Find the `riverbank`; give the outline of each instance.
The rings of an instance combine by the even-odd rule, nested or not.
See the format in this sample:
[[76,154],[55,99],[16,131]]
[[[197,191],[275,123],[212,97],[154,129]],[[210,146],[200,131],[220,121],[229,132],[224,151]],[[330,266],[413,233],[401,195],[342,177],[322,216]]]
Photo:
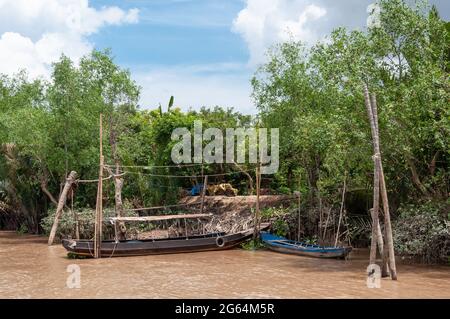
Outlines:
[[[399,280],[395,282],[384,278],[379,289],[368,289],[366,285],[366,269],[368,258],[366,250],[356,250],[347,261],[318,259],[278,254],[264,250],[252,252],[239,249],[217,252],[104,259],[73,260],[66,257],[66,251],[59,245],[47,247],[45,237],[29,235],[19,235],[14,232],[0,232],[0,298],[450,298],[450,266],[409,265],[398,263]],[[78,264],[81,270],[81,289],[70,289],[65,286],[68,275],[67,265]]]

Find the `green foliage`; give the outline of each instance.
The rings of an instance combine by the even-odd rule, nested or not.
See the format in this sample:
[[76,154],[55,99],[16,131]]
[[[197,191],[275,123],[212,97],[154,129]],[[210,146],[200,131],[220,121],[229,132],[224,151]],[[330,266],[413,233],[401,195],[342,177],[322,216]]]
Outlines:
[[273,233],[279,236],[283,236],[284,237],[288,234],[289,230],[289,226],[287,222],[283,220],[279,219],[276,219],[271,226],[272,228]]
[[[103,114],[104,157],[107,164],[158,166],[172,165],[171,150],[175,142],[171,140],[172,131],[180,126],[193,130],[194,120],[202,120],[205,128],[217,127],[225,131],[226,127],[249,126],[252,118],[229,109],[219,107],[183,112],[174,106],[174,96],[170,98],[167,111],[157,110],[138,110],[139,87],[131,78],[129,71],[116,66],[110,51],[94,51],[82,58],[78,66],[64,55],[54,64],[50,81],[28,81],[25,71],[12,77],[0,76],[0,142],[2,149],[0,160],[0,176],[3,207],[11,207],[18,217],[7,221],[15,223],[7,227],[16,228],[24,224],[30,231],[39,232],[39,221],[47,215],[47,211],[53,204],[49,201],[58,194],[68,172],[75,170],[81,179],[96,179],[98,174],[99,152],[99,114]],[[191,188],[199,180],[158,178],[145,174],[201,175],[201,167],[183,168],[172,167],[149,170],[129,168],[123,189],[123,197],[135,207],[174,202],[178,200],[181,188]],[[75,208],[94,207],[97,189],[95,183],[85,184],[77,184],[74,201]],[[105,197],[114,198],[114,183],[105,183]],[[244,178],[238,174],[222,181],[240,185]],[[214,167],[204,166],[204,173],[218,173]],[[231,166],[226,166],[223,172],[236,170]],[[111,199],[105,206],[114,205]]]
[[421,204],[413,204],[405,205],[399,209],[399,215],[393,226],[393,231],[395,248],[400,254],[419,257],[426,262],[433,262],[446,261],[450,255],[450,220],[448,214],[450,207],[450,202],[443,203],[429,202]]
[[313,236],[311,237],[307,237],[301,240],[305,243],[308,244],[310,244],[314,245],[318,244],[318,238],[317,236]]
[[[91,179],[98,175],[98,122],[99,114],[103,113],[105,117],[105,135],[111,137],[111,132],[120,135],[126,128],[129,115],[136,113],[139,88],[131,79],[128,71],[120,69],[114,62],[109,52],[94,51],[89,55],[84,57],[77,68],[70,59],[64,56],[54,64],[50,81],[37,81],[29,82],[25,72],[12,77],[0,76],[0,140],[6,160],[0,161],[0,180],[5,181],[8,186],[6,191],[14,210],[18,212],[17,224],[26,224],[30,231],[38,231],[39,219],[45,214],[50,198],[44,193],[59,194],[61,184],[70,170],[76,170],[81,178]],[[77,206],[95,205],[96,185],[81,185],[77,190]],[[108,143],[104,140],[106,157],[111,159],[111,150]]]
[[24,224],[22,224],[17,231],[18,234],[23,235],[27,233],[28,233],[28,227]]
[[255,239],[251,239],[251,240],[245,242],[241,244],[241,248],[252,251],[261,249],[265,247],[264,243],[259,239],[253,240]]
[[279,236],[286,237],[289,232],[289,224],[288,219],[290,214],[292,210],[291,208],[275,207],[268,207],[261,210],[261,217],[265,220],[271,220],[271,232]]
[[[309,187],[327,193],[326,188],[336,188],[346,171],[351,174],[353,187],[365,187],[372,166],[371,157],[370,133],[362,96],[362,83],[366,82],[378,97],[381,139],[389,184],[393,187],[407,188],[410,193],[419,191],[426,196],[447,196],[444,190],[448,185],[448,163],[450,127],[448,74],[446,68],[449,39],[446,23],[433,10],[427,15],[427,8],[422,5],[410,7],[402,0],[381,0],[381,25],[364,31],[348,31],[342,28],[333,31],[328,41],[307,50],[300,43],[290,42],[277,45],[269,53],[269,62],[260,68],[253,79],[254,97],[260,110],[263,124],[270,127],[279,127],[281,131],[280,152],[282,168],[288,176],[287,187],[296,187],[292,181],[302,177]],[[297,166],[304,167],[306,174],[298,177],[292,176]],[[416,179],[408,178],[412,170],[418,174]]]
[[90,258],[89,256],[85,256],[76,254],[72,252],[68,252],[67,254],[67,258],[70,259],[86,259]]

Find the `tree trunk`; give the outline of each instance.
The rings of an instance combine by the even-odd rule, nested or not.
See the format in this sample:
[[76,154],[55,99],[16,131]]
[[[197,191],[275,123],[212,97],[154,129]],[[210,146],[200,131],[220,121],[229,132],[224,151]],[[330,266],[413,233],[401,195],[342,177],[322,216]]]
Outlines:
[[[122,197],[122,190],[124,181],[122,176],[120,176],[120,159],[117,150],[117,134],[116,129],[113,122],[112,116],[110,116],[109,122],[110,130],[110,134],[109,138],[111,149],[112,156],[115,164],[115,172],[113,180],[114,180],[115,192],[115,213],[116,217],[122,217],[124,214],[123,204]],[[120,221],[118,225],[119,235],[119,240],[126,240],[126,227],[124,222]]]
[[433,176],[435,175],[436,165],[437,159],[440,153],[440,151],[438,150],[433,157],[431,162],[429,166],[429,171],[431,176]]
[[412,158],[411,157],[407,157],[407,162],[411,172],[412,180],[413,183],[422,194],[423,195],[427,197],[430,195],[427,189],[423,184],[420,179],[419,175],[418,175],[416,167],[414,162]]
[[77,173],[75,171],[71,171],[67,179],[66,180],[63,190],[61,193],[54,218],[54,220],[50,234],[48,242],[48,245],[52,245],[55,237],[59,221],[61,215],[66,202],[68,192],[71,188],[76,178]]
[[[248,172],[244,171],[242,167],[235,162],[233,160],[233,164],[245,175],[246,175],[249,181],[249,194],[252,195],[253,195],[254,191],[253,180],[251,176]],[[202,174],[203,176],[203,173]]]
[[48,189],[48,174],[46,170],[44,169],[42,174],[40,177],[40,183],[41,189],[45,195],[49,198],[51,202],[57,206],[58,204],[57,200],[54,197]]

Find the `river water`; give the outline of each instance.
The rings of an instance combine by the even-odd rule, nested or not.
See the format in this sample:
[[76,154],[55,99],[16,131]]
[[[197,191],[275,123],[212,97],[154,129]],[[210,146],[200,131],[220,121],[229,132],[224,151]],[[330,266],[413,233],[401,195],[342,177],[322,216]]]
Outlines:
[[[434,266],[398,264],[399,280],[382,279],[380,288],[368,289],[366,283],[366,269],[368,262],[367,250],[358,250],[352,253],[349,260],[328,260],[286,255],[263,250],[252,252],[239,249],[224,251],[169,255],[118,258],[73,260],[66,257],[66,251],[59,245],[48,247],[44,237],[17,234],[13,232],[0,232],[0,298],[450,298],[450,266]],[[66,268],[73,263],[80,267],[81,288],[77,289],[67,287],[66,282],[69,275]]]

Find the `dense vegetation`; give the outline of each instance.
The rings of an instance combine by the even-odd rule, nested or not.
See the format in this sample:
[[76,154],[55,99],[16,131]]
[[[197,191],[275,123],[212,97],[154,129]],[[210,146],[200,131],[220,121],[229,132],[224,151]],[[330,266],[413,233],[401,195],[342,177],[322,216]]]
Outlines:
[[[412,8],[400,0],[381,0],[380,24],[364,31],[335,30],[326,42],[308,48],[294,41],[277,45],[268,52],[268,62],[260,67],[252,80],[253,96],[259,111],[255,118],[223,107],[183,112],[170,102],[151,111],[138,108],[139,88],[129,73],[116,65],[110,52],[93,52],[76,65],[65,56],[55,63],[49,80],[29,80],[25,72],[0,78],[0,227],[39,233],[41,221],[56,202],[63,182],[69,171],[75,170],[82,179],[95,179],[98,173],[98,120],[100,112],[105,115],[105,160],[112,165],[171,165],[171,132],[178,127],[192,128],[195,120],[202,119],[204,128],[249,127],[255,125],[280,128],[280,171],[264,180],[262,186],[280,194],[301,191],[304,229],[302,235],[311,238],[321,232],[317,222],[328,214],[332,226],[338,215],[344,179],[346,184],[347,239],[366,241],[371,228],[367,225],[373,170],[371,138],[363,97],[362,84],[366,83],[378,96],[381,146],[390,200],[394,213],[394,234],[398,251],[407,254],[425,256],[429,260],[443,259],[450,251],[449,194],[450,116],[449,101],[450,25],[442,20],[436,10],[422,5]],[[131,176],[125,179],[123,190],[124,205],[132,207],[173,202],[180,197],[179,187],[186,188],[202,181],[194,179],[166,179],[139,174],[142,170],[130,168]],[[79,183],[75,192],[74,205],[80,209],[95,206],[96,184]],[[213,182],[229,181],[243,194],[250,193],[246,174],[232,174],[216,178]],[[295,215],[284,215],[276,221],[280,231],[295,237],[297,221]],[[169,174],[200,175],[201,167],[155,168],[154,173]],[[237,168],[234,164],[204,166],[205,173],[221,173],[253,168],[250,164]],[[107,187],[107,203],[114,206],[114,187],[111,182]]]

